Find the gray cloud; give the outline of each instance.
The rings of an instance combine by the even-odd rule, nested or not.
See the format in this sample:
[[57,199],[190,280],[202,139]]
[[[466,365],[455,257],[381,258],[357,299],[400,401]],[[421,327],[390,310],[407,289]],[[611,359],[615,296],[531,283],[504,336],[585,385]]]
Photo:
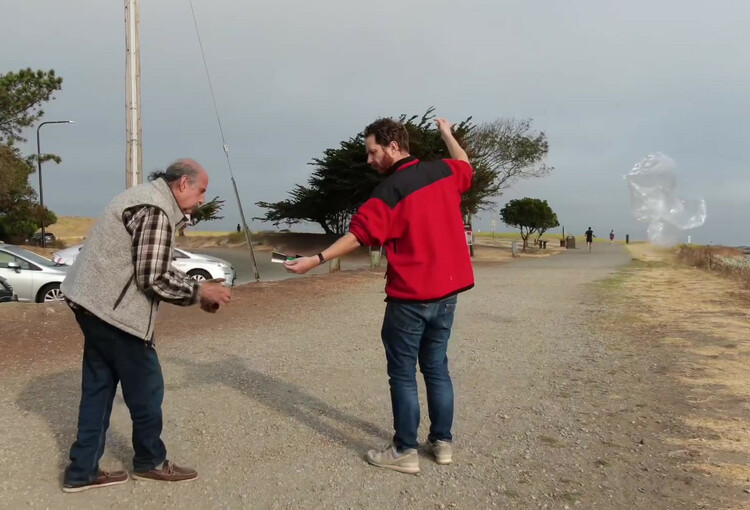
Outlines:
[[[744,90],[748,75],[750,5],[739,1],[717,1],[708,8],[696,2],[634,0],[626,3],[579,0],[575,2],[471,1],[462,2],[385,0],[378,3],[347,1],[241,3],[227,0],[194,0],[240,193],[250,217],[260,214],[253,202],[282,199],[294,183],[306,181],[309,160],[353,134],[378,115],[421,113],[433,104],[441,115],[458,121],[472,114],[478,123],[500,117],[534,118],[534,126],[549,135],[554,173],[547,179],[523,182],[498,200],[530,196],[548,199],[569,231],[581,232],[590,225],[597,231],[642,238],[646,229],[630,220],[625,173],[646,154],[660,150],[677,160],[680,193],[707,199],[709,218],[705,226],[692,232],[694,241],[748,245],[747,179],[744,123],[750,112]],[[45,166],[45,199],[58,213],[93,216],[124,186],[124,31],[122,3],[72,0],[63,3],[30,1],[3,6],[4,19],[9,20],[0,36],[6,71],[22,67],[53,68],[65,79],[63,91],[47,109],[48,118],[73,118],[75,126],[45,126],[42,138],[44,149],[62,155],[64,164]],[[238,220],[187,0],[171,0],[141,4],[144,161],[147,171],[164,166],[177,157],[190,155],[208,167],[212,177],[210,193],[227,198],[227,221],[215,228],[231,228]],[[488,230],[491,214],[485,213],[477,220],[476,227]]]

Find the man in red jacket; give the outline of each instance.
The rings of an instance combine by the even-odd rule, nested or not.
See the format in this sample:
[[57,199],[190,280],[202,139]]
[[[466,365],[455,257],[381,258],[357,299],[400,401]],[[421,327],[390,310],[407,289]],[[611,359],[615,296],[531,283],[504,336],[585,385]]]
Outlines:
[[368,162],[378,173],[390,176],[380,184],[352,218],[349,233],[315,256],[298,258],[285,264],[288,271],[302,274],[326,261],[343,255],[363,245],[385,247],[388,262],[386,287],[387,305],[381,333],[387,360],[395,432],[392,445],[383,451],[369,450],[366,459],[374,465],[407,473],[419,473],[417,434],[420,418],[416,378],[417,361],[425,379],[431,426],[426,447],[440,464],[452,463],[453,388],[448,369],[447,350],[458,294],[473,287],[474,282],[460,206],[461,197],[471,186],[473,172],[466,153],[454,138],[449,121],[440,118],[435,121],[452,159],[422,162],[410,155],[407,129],[400,123],[384,117],[369,125],[364,131]]

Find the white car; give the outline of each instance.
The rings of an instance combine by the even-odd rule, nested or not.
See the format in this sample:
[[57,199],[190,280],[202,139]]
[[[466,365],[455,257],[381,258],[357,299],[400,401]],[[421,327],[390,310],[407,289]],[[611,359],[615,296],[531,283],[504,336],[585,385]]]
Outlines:
[[208,255],[193,253],[175,247],[173,255],[173,265],[178,269],[186,273],[198,281],[215,278],[224,278],[226,286],[233,286],[236,278],[236,272],[232,265],[228,262],[222,259]]
[[0,276],[7,280],[12,287],[20,302],[43,302],[58,301],[63,299],[63,295],[60,290],[60,285],[67,274],[68,267],[54,262],[37,254],[14,245],[2,244],[0,248]]
[[[233,286],[236,278],[236,273],[232,265],[225,260],[207,255],[193,253],[181,249],[175,248],[173,254],[173,266],[199,281],[208,279],[223,278],[226,286]],[[83,245],[77,245],[58,251],[53,254],[53,261],[58,264],[72,265],[79,253]]]

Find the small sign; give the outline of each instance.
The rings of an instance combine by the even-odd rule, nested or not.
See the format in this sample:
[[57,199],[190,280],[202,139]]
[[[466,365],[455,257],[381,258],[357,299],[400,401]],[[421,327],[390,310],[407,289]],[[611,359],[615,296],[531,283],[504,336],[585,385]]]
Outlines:
[[472,246],[473,244],[473,233],[469,224],[464,225],[465,229],[466,241],[468,246]]

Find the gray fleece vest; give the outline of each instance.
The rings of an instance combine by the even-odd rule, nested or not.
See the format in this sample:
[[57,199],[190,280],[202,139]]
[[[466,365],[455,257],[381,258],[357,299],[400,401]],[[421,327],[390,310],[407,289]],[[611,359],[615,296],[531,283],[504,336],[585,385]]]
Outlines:
[[[95,224],[61,286],[62,291],[67,299],[84,308],[102,320],[124,331],[147,341],[152,340],[159,299],[152,293],[146,294],[136,284],[134,277],[135,270],[132,249],[132,239],[123,222],[123,214],[125,210],[138,205],[149,205],[157,207],[166,213],[173,227],[184,217],[167,183],[162,178],[153,182],[140,185],[129,189],[112,200]],[[174,228],[172,234],[172,246],[174,246]]]

